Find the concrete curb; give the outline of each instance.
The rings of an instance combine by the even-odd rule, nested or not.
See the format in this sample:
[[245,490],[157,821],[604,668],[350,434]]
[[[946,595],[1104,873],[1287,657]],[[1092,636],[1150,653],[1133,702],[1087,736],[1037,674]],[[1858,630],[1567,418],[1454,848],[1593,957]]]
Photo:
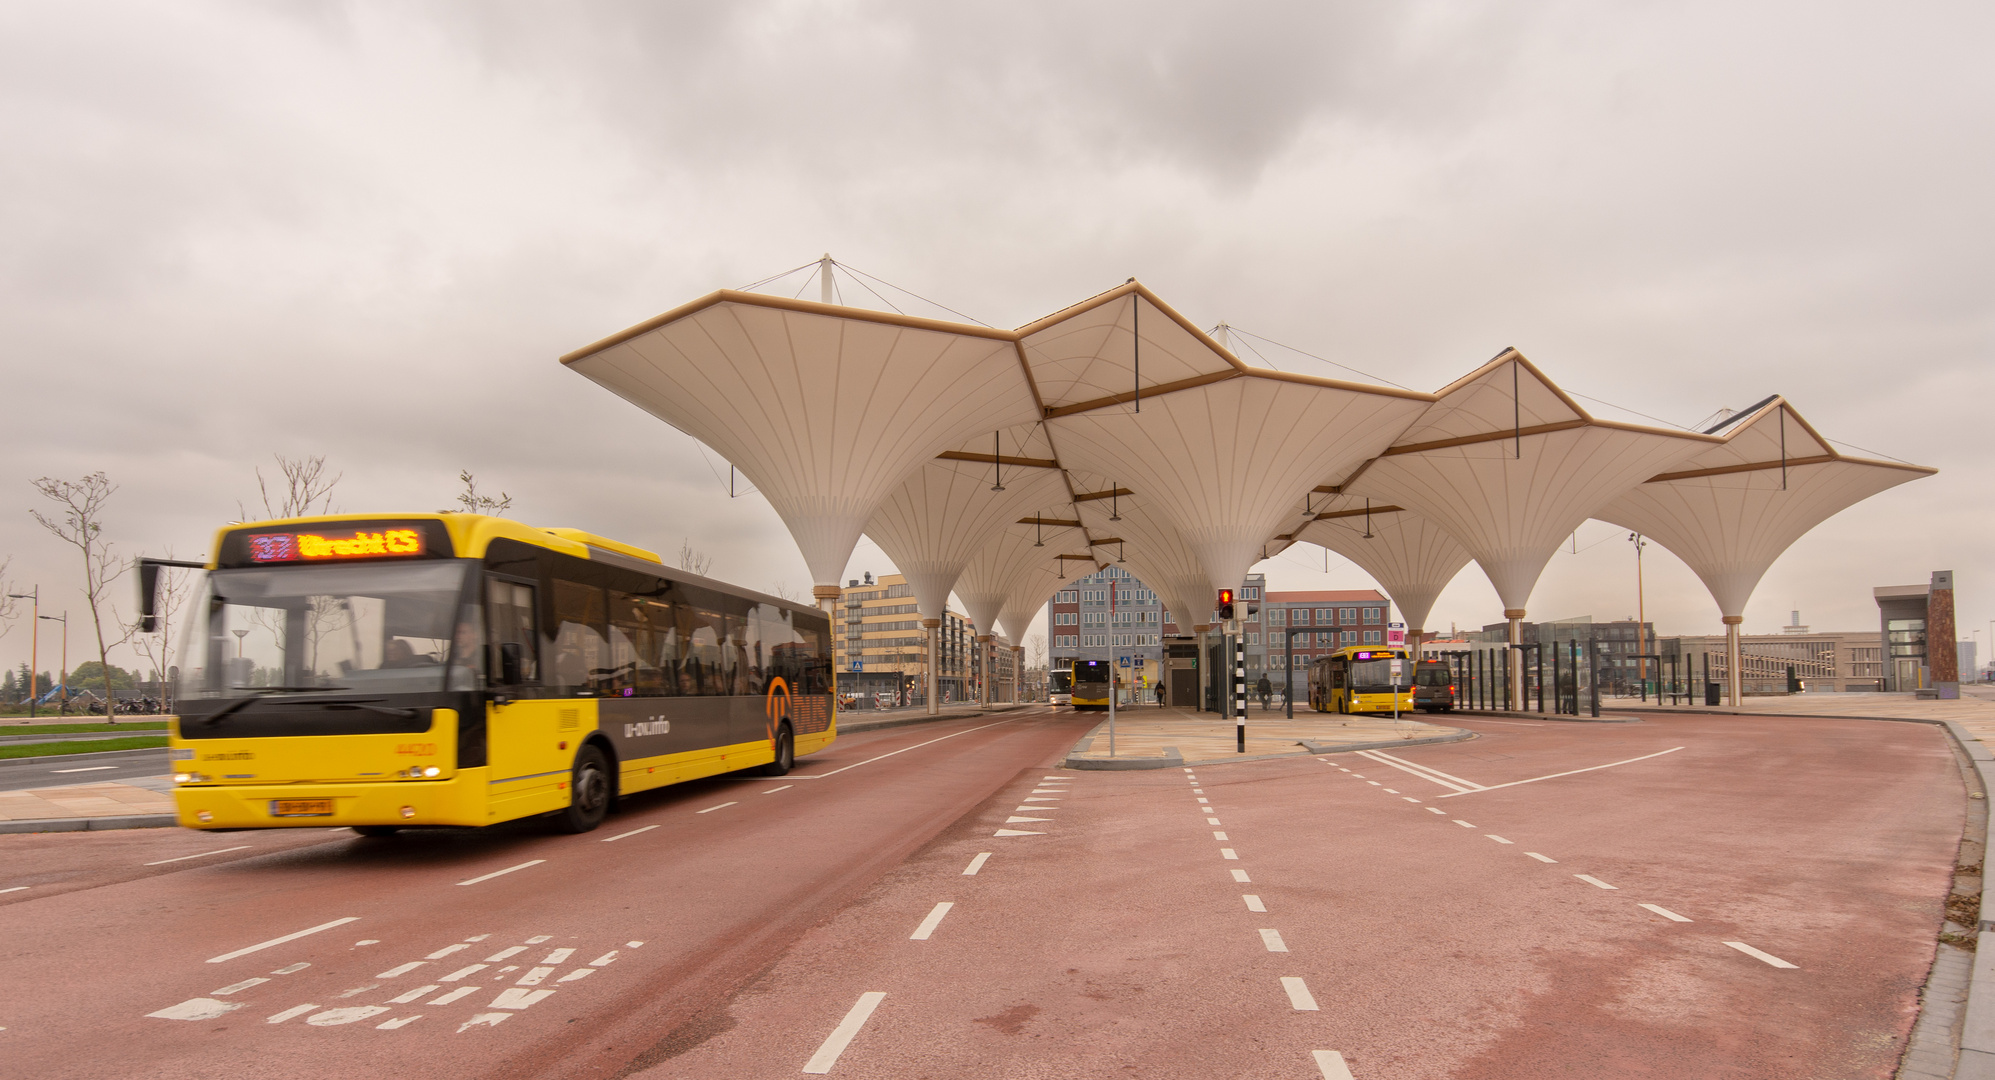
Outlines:
[[[1977,929],[1976,948],[1969,978],[1969,988],[1962,1024],[1958,1058],[1953,1075],[1957,1080],[1995,1080],[1995,923],[1984,913]],[[1995,776],[1995,754],[1956,721],[1946,720],[1913,722],[1935,723],[1945,728],[1972,763],[1984,799],[1990,790],[1990,779]],[[1984,835],[1984,861],[1987,853],[1986,841],[1995,838],[1995,814],[1991,814],[1987,831]],[[1984,868],[1984,884],[1989,878]]]
[[1382,740],[1352,744],[1319,744],[1305,741],[1301,743],[1311,755],[1413,746],[1464,741],[1479,737],[1478,733],[1456,728],[1454,734],[1422,737],[1412,739]]
[[1186,763],[1175,747],[1168,747],[1169,756],[1154,758],[1147,757],[1113,758],[1067,758],[1061,765],[1066,768],[1087,771],[1113,771],[1144,770],[1183,767]]
[[988,716],[1018,710],[1037,703],[996,705],[989,709],[944,711],[936,715],[901,716],[878,720],[868,720],[840,721],[837,726],[839,733],[855,733],[923,723]]
[[0,834],[118,830],[127,829],[173,827],[177,825],[177,818],[171,814],[155,814],[80,818],[36,819],[8,821],[0,821]]
[[1641,723],[1641,718],[1633,716],[1610,716],[1604,715],[1598,718],[1560,714],[1543,714],[1532,712],[1495,711],[1483,710],[1457,710],[1443,715],[1455,715],[1465,719],[1471,719],[1477,717],[1500,717],[1546,721],[1582,723]]
[[93,760],[99,757],[141,754],[164,754],[169,747],[156,747],[106,751],[88,751],[79,753],[12,758],[0,758],[0,765],[47,763],[82,760]]

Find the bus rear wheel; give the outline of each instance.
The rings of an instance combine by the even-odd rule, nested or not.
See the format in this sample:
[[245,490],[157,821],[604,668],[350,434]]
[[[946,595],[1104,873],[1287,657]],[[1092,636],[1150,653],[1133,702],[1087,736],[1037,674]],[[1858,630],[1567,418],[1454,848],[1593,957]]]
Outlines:
[[611,787],[607,761],[601,750],[593,745],[584,745],[577,755],[571,775],[571,801],[567,809],[560,813],[560,825],[564,831],[578,834],[593,830],[605,819],[609,808]]
[[790,725],[785,723],[779,726],[774,743],[774,760],[760,768],[763,774],[769,776],[784,776],[794,767],[794,741]]

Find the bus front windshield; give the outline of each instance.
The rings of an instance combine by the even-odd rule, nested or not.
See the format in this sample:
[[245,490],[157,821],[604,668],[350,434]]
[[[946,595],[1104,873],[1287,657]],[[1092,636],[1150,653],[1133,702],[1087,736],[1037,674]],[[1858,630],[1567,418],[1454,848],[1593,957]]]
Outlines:
[[1073,679],[1072,671],[1065,669],[1055,669],[1050,672],[1050,685],[1052,693],[1066,693],[1071,691]]
[[258,567],[211,572],[206,595],[193,614],[179,692],[185,698],[232,698],[253,690],[287,691],[424,692],[476,688],[482,652],[475,607],[464,605],[466,574],[473,561],[455,561]]

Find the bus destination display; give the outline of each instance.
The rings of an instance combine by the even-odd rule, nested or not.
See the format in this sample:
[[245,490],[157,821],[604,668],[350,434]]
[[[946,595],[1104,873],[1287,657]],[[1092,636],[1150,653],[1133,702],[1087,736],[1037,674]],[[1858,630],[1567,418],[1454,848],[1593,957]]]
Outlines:
[[252,563],[310,562],[392,557],[420,556],[424,551],[424,536],[421,530],[410,528],[390,528],[377,530],[360,529],[344,535],[300,532],[258,533],[248,537],[250,555]]

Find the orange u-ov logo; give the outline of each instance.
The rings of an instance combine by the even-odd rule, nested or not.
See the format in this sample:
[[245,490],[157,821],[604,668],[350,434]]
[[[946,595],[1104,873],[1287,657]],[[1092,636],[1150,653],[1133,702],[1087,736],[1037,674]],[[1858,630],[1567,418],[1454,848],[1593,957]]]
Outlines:
[[772,677],[769,682],[769,687],[765,700],[765,712],[768,723],[768,737],[771,743],[775,743],[779,723],[790,718],[791,704],[791,692],[786,681],[781,677]]

